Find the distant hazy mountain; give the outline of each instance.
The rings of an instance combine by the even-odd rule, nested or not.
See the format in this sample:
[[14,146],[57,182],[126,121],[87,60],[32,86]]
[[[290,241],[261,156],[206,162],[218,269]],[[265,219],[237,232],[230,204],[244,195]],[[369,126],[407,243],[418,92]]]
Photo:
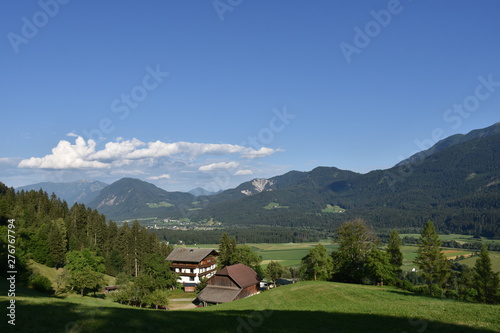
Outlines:
[[197,187],[187,192],[195,196],[210,196],[216,194],[221,192],[211,192],[200,187]]
[[45,182],[23,186],[16,189],[18,191],[22,190],[27,191],[33,190],[37,191],[41,189],[49,194],[55,193],[58,197],[67,202],[71,205],[75,202],[83,203],[86,204],[95,198],[103,188],[108,185],[99,181],[95,181],[84,179],[78,181],[65,183]]
[[88,204],[90,207],[98,210],[100,213],[105,214],[108,219],[117,220],[126,220],[131,219],[156,217],[161,218],[172,217],[179,218],[186,214],[184,210],[191,208],[196,197],[189,193],[179,192],[168,192],[152,184],[138,179],[128,178],[123,178],[104,188],[96,198]]

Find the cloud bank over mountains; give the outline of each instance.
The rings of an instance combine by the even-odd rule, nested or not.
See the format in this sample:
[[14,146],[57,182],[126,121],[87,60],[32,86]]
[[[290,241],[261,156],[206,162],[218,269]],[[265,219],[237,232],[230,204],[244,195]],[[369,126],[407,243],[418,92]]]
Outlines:
[[[96,142],[90,138],[87,142],[80,135],[73,144],[65,140],[61,140],[56,147],[52,149],[52,153],[43,157],[32,157],[28,159],[23,159],[17,166],[21,168],[62,169],[82,169],[91,168],[98,169],[116,166],[128,165],[137,160],[167,158],[182,159],[193,161],[204,155],[216,155],[221,156],[239,154],[242,159],[264,158],[282,150],[263,147],[257,150],[253,148],[229,144],[196,143],[184,142],[167,143],[159,141],[145,143],[135,138],[131,140],[122,140],[106,143],[104,149],[96,151]],[[235,168],[239,164],[235,162],[224,163],[220,162],[201,167],[199,171],[209,171],[214,168]]]
[[257,172],[257,164],[262,168],[263,162],[253,163],[258,159],[267,157],[284,150],[265,147],[250,147],[239,145],[221,143],[175,142],[171,143],[162,141],[144,142],[136,138],[128,140],[120,138],[107,142],[100,150],[93,139],[86,140],[82,137],[69,132],[68,137],[74,137],[74,143],[67,140],[62,140],[52,149],[51,153],[41,157],[34,157],[22,159],[17,164],[17,169],[36,169],[49,172],[55,170],[73,173],[87,173],[94,177],[101,175],[116,176],[123,175],[127,176],[140,175],[144,178],[162,183],[176,184],[190,175],[200,180],[221,173],[231,176],[250,176]]

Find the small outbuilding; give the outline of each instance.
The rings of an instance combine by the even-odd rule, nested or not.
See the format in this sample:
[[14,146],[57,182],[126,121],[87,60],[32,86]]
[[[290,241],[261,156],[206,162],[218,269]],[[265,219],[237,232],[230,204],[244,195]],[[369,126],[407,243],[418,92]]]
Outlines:
[[197,298],[205,306],[208,304],[217,304],[229,302],[253,295],[259,292],[259,287],[261,279],[257,273],[251,268],[241,263],[236,265],[227,266],[219,271],[207,281],[207,286],[199,293]]

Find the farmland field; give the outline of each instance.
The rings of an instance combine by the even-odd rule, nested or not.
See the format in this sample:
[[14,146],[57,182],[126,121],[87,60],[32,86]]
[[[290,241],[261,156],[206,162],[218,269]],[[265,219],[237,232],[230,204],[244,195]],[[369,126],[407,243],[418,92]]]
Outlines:
[[[306,243],[281,243],[277,244],[271,243],[245,244],[249,246],[263,258],[262,265],[264,269],[270,261],[278,261],[287,266],[299,267],[301,259],[307,255],[308,251],[319,243],[314,242]],[[417,246],[402,246],[401,249],[404,257],[402,270],[409,271],[416,266],[412,262],[416,258]],[[454,249],[442,248],[447,258],[453,259],[458,256],[462,255],[466,257],[471,255],[473,251],[462,249]],[[500,273],[500,252],[491,252],[490,256],[492,260],[493,270]],[[338,248],[338,244],[333,244],[328,240],[324,240],[319,242],[326,247],[329,253]],[[476,258],[468,258],[459,262],[473,268]],[[204,244],[197,247],[217,249],[218,244]],[[468,237],[461,235],[445,235],[457,240],[457,236]],[[415,235],[419,237],[421,235]]]
[[[255,243],[244,244],[249,246],[263,258],[262,265],[265,268],[270,261],[277,261],[286,266],[298,267],[302,258],[306,256],[310,249],[311,249],[319,243],[317,242],[309,242],[307,243],[265,243],[253,244]],[[339,246],[335,244],[333,246],[329,240],[325,240],[320,242],[320,243],[326,247],[328,252],[330,253]],[[218,244],[204,244],[197,246],[203,248],[211,248],[216,249],[218,248]]]

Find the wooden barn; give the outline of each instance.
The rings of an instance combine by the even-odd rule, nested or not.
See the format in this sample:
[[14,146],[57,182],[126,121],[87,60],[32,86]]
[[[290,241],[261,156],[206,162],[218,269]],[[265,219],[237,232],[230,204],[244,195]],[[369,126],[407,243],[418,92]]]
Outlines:
[[198,295],[198,300],[204,304],[202,305],[224,303],[247,297],[255,294],[259,292],[259,286],[261,278],[258,275],[253,269],[243,264],[237,264],[228,266],[219,271],[207,281],[207,285]]

